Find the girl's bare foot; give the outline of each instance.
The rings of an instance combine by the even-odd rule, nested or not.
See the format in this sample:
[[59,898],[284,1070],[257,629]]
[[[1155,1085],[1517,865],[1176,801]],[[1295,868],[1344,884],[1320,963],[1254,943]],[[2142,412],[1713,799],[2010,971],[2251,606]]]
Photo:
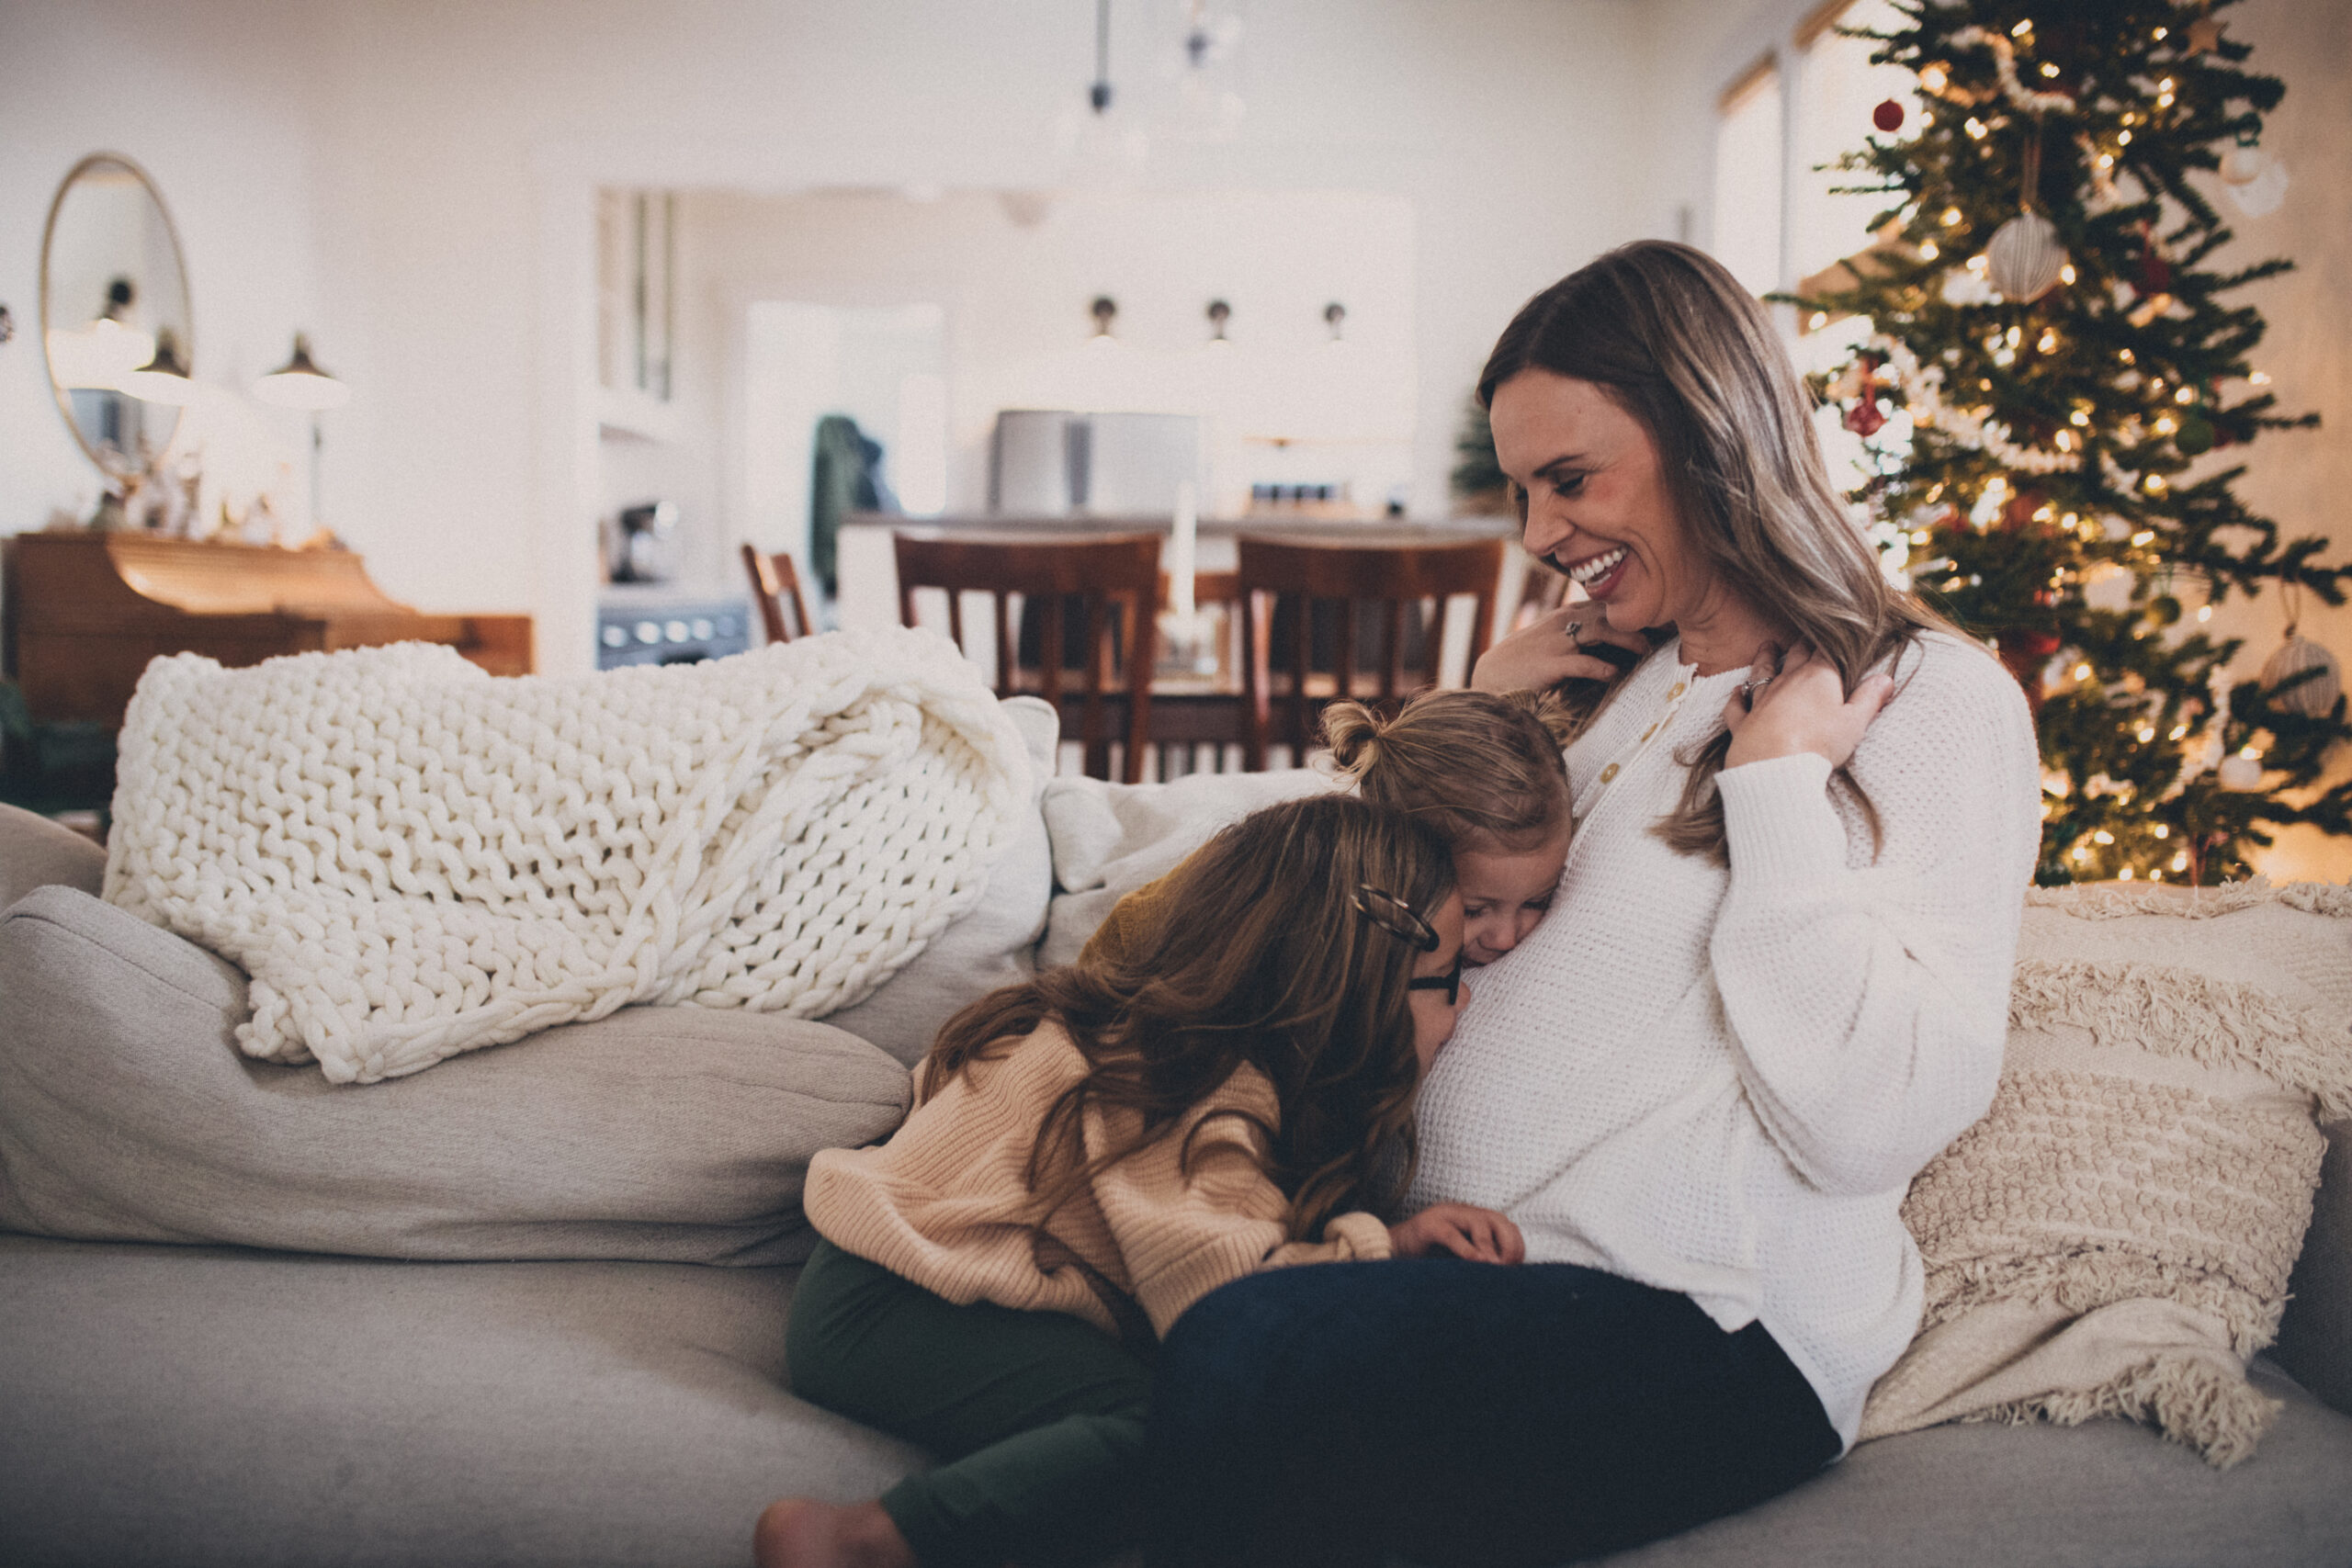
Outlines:
[[915,1568],[915,1554],[878,1501],[843,1506],[805,1498],[786,1498],[769,1505],[754,1527],[754,1557],[758,1568]]

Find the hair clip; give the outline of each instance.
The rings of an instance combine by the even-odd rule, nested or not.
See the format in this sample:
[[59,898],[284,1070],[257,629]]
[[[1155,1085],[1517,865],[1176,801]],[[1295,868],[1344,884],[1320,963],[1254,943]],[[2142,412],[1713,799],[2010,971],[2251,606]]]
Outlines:
[[1368,919],[1423,952],[1433,952],[1441,946],[1441,939],[1430,923],[1405,900],[1368,883],[1360,885],[1352,897],[1353,907]]

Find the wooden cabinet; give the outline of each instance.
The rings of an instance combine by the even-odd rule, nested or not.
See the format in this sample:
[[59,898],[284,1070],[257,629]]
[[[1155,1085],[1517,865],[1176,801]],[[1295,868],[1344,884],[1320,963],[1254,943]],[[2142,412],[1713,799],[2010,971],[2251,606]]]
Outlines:
[[437,615],[420,613],[390,598],[368,579],[360,556],[347,552],[196,542],[130,533],[45,533],[17,536],[6,541],[6,667],[38,722],[94,721],[118,727],[141,673],[152,658],[181,652],[198,652],[232,666],[250,665],[273,656],[420,640],[448,644],[495,675],[527,674],[533,664],[531,617],[522,615]]

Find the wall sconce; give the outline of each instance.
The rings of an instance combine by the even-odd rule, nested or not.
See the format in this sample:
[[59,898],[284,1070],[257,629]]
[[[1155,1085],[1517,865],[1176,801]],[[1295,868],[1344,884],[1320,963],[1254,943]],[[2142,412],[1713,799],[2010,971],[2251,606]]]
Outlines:
[[1329,330],[1329,343],[1337,344],[1343,341],[1343,323],[1347,314],[1346,308],[1336,300],[1325,306],[1322,316]]
[[1116,302],[1109,296],[1098,296],[1091,302],[1090,310],[1095,323],[1092,340],[1098,344],[1107,344],[1114,341],[1113,323],[1117,313]]
[[193,401],[197,393],[187,368],[179,355],[175,334],[167,327],[156,331],[153,358],[122,377],[122,389],[143,401],[171,405],[185,405]]
[[1232,312],[1229,304],[1221,298],[1210,300],[1204,311],[1211,327],[1210,342],[1212,345],[1229,345],[1227,326]]

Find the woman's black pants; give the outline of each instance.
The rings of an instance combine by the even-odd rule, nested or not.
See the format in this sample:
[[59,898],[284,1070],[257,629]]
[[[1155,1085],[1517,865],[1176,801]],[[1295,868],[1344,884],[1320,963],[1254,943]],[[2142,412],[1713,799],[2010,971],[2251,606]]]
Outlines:
[[1245,1277],[1205,1296],[1176,1324],[1159,1351],[1148,1442],[1156,1563],[1304,1565],[1378,1562],[1386,1555],[1431,1565],[1548,1564],[1621,1549],[1743,1508],[1798,1484],[1838,1454],[1840,1442],[1809,1384],[1759,1323],[1727,1335],[1688,1298],[1569,1264],[1493,1266],[1444,1258],[1297,1267]]

